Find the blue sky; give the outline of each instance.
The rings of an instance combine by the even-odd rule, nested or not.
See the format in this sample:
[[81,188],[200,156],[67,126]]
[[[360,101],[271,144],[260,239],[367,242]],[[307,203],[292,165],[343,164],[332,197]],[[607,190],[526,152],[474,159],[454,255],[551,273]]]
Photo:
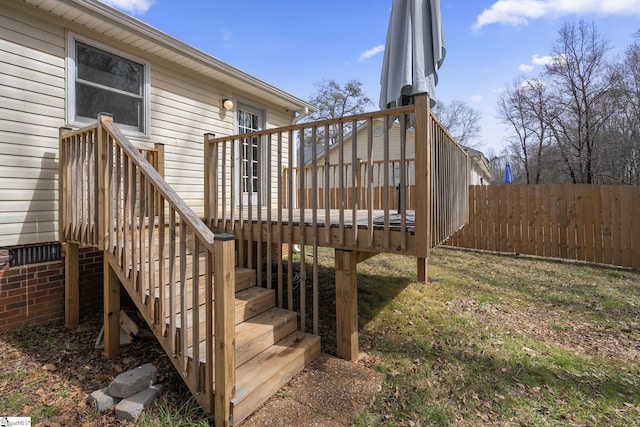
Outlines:
[[[391,0],[324,0],[320,1],[286,0],[269,1],[261,0],[226,1],[210,0],[102,0],[107,3],[237,68],[303,99],[308,99],[322,79],[333,79],[343,82],[353,78],[362,81],[365,91],[377,108],[383,50],[391,7]],[[583,18],[596,22],[599,32],[611,43],[611,54],[619,54],[634,41],[634,35],[640,28],[640,0],[440,0],[447,55],[440,71],[436,97],[446,102],[459,99],[481,112],[482,149],[499,151],[505,144],[504,127],[495,119],[496,103],[500,92],[520,75],[532,78],[542,71],[545,58],[555,43],[558,30],[565,21]]]

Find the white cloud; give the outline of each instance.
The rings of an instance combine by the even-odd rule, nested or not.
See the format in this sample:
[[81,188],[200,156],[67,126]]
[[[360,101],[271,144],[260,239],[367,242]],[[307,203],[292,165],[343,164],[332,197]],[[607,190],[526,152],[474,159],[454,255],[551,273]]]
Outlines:
[[141,15],[147,12],[147,11],[153,4],[154,0],[99,0],[104,3],[126,12],[133,14]]
[[479,29],[487,25],[498,23],[518,26],[527,24],[532,20],[547,16],[558,17],[569,15],[584,15],[588,14],[599,15],[640,15],[640,0],[497,0],[492,6],[484,10],[476,19],[473,28]]
[[483,97],[480,95],[474,95],[469,98],[470,101],[474,103],[478,103],[482,101]]
[[553,62],[555,58],[551,56],[539,56],[538,54],[534,54],[533,56],[532,54],[532,63],[535,65],[547,65]]
[[561,59],[561,56],[541,56],[535,53],[532,57],[532,64],[521,64],[518,69],[522,72],[529,72],[533,70],[537,66],[545,66],[550,64]]
[[359,59],[360,62],[363,62],[379,53],[383,52],[384,50],[384,45],[378,45],[360,54]]

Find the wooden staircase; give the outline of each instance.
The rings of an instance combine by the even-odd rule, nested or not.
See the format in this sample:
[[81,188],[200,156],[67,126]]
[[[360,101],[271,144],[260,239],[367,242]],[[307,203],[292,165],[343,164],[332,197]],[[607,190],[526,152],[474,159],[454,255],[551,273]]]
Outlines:
[[[267,289],[256,286],[256,270],[236,267],[235,272],[235,347],[236,385],[235,396],[231,401],[233,408],[233,420],[236,425],[246,418],[320,354],[320,337],[299,330],[296,312],[276,307],[275,289]],[[182,334],[186,337],[188,365],[193,363],[193,315],[192,296],[187,295],[187,330],[183,329],[181,307],[176,307],[174,317],[166,316],[164,320],[165,335],[158,336],[158,340],[178,369],[183,367],[176,365],[176,360],[184,356],[178,353],[174,354],[173,347],[167,344],[171,341],[178,342]],[[157,307],[170,304],[170,289],[166,288],[161,302],[162,292],[159,286],[152,291],[145,291],[144,304]],[[128,271],[117,274],[123,286],[135,301],[141,287],[135,285],[132,273]],[[157,333],[159,316],[148,317],[149,310],[144,308],[139,310],[152,330]],[[206,329],[202,320],[199,327],[200,337],[198,354],[205,355]],[[199,280],[200,301],[198,318],[205,319],[204,282]],[[196,364],[198,372],[205,372],[207,359],[200,357]],[[120,268],[114,256],[110,256],[110,265],[114,270]],[[197,399],[201,392],[192,390]],[[172,322],[176,328],[171,337]],[[179,299],[179,286],[174,299]],[[148,298],[152,292],[154,298]]]
[[305,332],[298,322],[298,313],[277,307],[275,290],[256,286],[256,272],[251,269],[235,267],[235,243],[233,235],[214,234],[184,202],[150,163],[113,124],[109,116],[99,116],[97,124],[75,131],[60,130],[60,206],[61,240],[66,242],[65,272],[67,278],[65,323],[70,327],[77,323],[78,248],[80,244],[98,247],[104,253],[104,332],[105,354],[112,356],[119,354],[119,337],[120,287],[124,287],[195,398],[205,411],[214,415],[215,426],[238,425],[320,353],[320,337]]

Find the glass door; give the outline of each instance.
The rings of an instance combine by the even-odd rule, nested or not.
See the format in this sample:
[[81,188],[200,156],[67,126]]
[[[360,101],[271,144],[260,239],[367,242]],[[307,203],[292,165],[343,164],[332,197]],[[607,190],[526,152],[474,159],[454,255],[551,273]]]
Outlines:
[[[260,149],[257,137],[242,138],[239,148],[237,146],[237,154],[239,166],[239,186],[243,205],[248,205],[250,200],[252,205],[256,205],[258,200],[257,196],[260,189],[260,180],[258,179],[259,169],[259,163],[261,159]],[[263,129],[262,128],[261,118],[257,111],[252,111],[243,107],[238,107],[238,128],[239,134],[249,133]]]

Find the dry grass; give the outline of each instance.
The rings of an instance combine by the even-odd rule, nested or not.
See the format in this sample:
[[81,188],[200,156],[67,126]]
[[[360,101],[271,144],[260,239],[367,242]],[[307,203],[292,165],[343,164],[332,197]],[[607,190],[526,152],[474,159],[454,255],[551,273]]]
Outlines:
[[[358,265],[360,340],[364,363],[385,374],[386,379],[374,405],[354,418],[354,425],[459,426],[492,425],[638,425],[640,411],[640,272],[581,264],[444,249],[435,250],[429,262],[429,285],[416,283],[415,260],[407,257],[379,255]],[[206,417],[189,402],[189,394],[156,341],[141,341],[125,348],[122,356],[109,362],[92,348],[100,323],[100,314],[85,318],[77,331],[69,332],[59,325],[25,329],[0,336],[0,415],[30,416],[43,425],[127,425],[108,413],[100,415],[89,409],[85,399],[90,392],[103,386],[120,371],[148,362],[155,363],[168,390],[157,405],[144,416],[143,425],[206,425]],[[325,352],[335,351],[335,320],[332,251],[321,252],[321,333]]]
[[363,415],[365,425],[637,425],[640,415],[640,273],[627,270],[531,258],[510,257],[440,248],[430,259],[429,282],[426,286],[415,282],[415,261],[410,258],[378,256],[359,265],[359,305],[362,348],[367,352],[366,362],[387,375],[385,389],[380,393],[376,408]]

